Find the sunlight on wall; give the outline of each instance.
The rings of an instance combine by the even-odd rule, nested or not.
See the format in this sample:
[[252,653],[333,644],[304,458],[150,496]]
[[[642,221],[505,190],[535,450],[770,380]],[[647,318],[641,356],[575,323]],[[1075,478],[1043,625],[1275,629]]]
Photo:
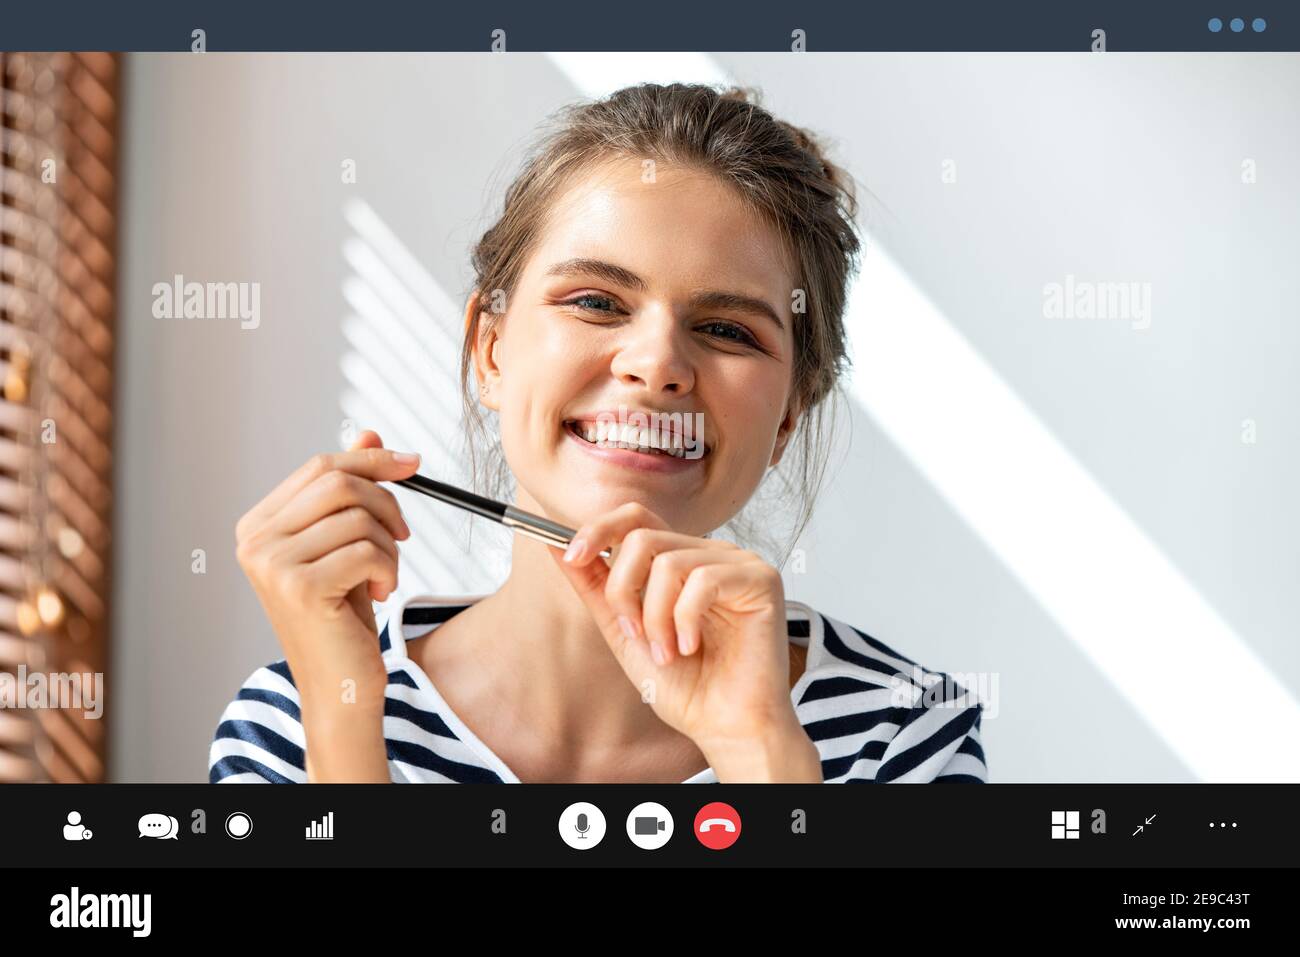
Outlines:
[[[1215,782],[1300,781],[1300,749],[1295,746],[1300,707],[1286,688],[1156,546],[877,244],[872,244],[850,301],[848,318],[856,357],[853,391],[873,419],[1176,754],[1201,779]],[[1067,683],[1068,675],[1043,675],[1043,681]],[[1228,716],[1248,712],[1248,724]]]
[[[355,431],[374,429],[389,447],[422,453],[421,474],[467,487],[470,479],[460,460],[459,329],[462,311],[368,204],[355,198],[344,206],[344,216],[354,234],[345,241],[343,254],[350,271],[343,283],[343,296],[350,310],[342,325],[348,347],[340,363],[348,386],[341,399],[342,414],[355,425]],[[453,508],[401,488],[393,488],[413,534],[399,545],[401,556],[398,590],[386,605],[415,595],[460,596],[493,591],[507,573],[509,534],[481,523],[475,530],[472,550],[466,548],[467,516]]]

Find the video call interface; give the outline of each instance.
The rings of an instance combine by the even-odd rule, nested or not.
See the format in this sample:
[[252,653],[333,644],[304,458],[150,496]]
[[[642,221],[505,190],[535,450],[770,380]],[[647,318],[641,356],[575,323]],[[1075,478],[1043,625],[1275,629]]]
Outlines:
[[481,900],[514,871],[715,871],[727,884],[774,868],[818,871],[816,886],[849,907],[863,888],[905,928],[936,917],[1034,941],[1043,922],[1100,937],[1280,933],[1300,836],[1291,808],[1300,794],[1300,418],[1300,25],[1295,4],[1061,2],[651,5],[275,5],[70,2],[8,6],[0,18],[0,896],[4,938],[199,941],[213,896],[238,891],[252,915],[303,914],[271,939],[332,939],[422,869],[458,903]]

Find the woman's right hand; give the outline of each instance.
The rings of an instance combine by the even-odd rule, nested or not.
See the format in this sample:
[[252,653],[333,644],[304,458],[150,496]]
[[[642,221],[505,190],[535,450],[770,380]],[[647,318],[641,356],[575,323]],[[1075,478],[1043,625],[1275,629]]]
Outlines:
[[280,642],[300,696],[304,718],[342,727],[357,726],[359,717],[381,721],[387,675],[381,655],[371,600],[383,601],[396,589],[398,578],[398,541],[411,535],[393,494],[376,483],[410,477],[418,468],[419,456],[385,450],[378,434],[367,430],[347,452],[317,454],[238,520],[236,531],[238,560],[258,596]]

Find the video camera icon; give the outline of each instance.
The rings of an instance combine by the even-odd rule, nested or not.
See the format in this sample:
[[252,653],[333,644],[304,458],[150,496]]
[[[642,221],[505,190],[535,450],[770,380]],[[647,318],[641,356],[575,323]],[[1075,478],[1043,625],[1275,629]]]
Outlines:
[[646,802],[636,806],[629,814],[626,823],[627,834],[632,843],[643,849],[652,850],[662,847],[671,839],[673,832],[673,818],[667,808],[655,802]]

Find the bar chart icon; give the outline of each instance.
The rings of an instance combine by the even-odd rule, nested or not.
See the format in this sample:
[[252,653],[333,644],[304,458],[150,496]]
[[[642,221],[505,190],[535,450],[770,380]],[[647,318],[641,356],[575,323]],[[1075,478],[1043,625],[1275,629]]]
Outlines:
[[334,813],[330,811],[318,821],[312,821],[305,829],[305,836],[307,840],[332,840],[334,836]]

